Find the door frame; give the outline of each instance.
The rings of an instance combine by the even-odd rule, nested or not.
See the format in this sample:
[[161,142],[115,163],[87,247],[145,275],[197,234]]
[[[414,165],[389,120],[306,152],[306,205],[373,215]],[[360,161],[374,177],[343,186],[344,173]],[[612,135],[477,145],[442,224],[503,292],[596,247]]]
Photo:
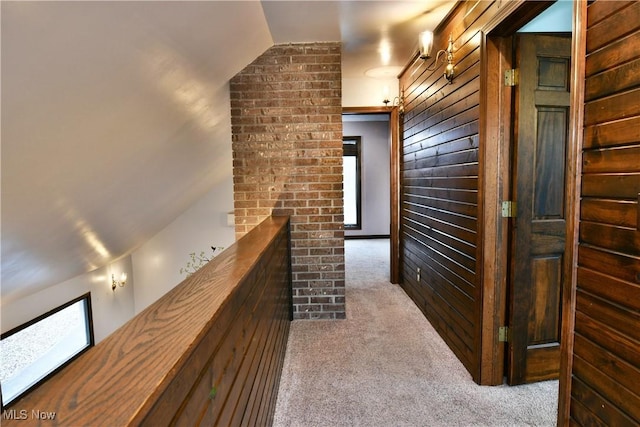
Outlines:
[[390,283],[395,284],[400,283],[400,148],[400,114],[398,106],[388,107],[383,106],[373,107],[343,107],[342,114],[365,114],[384,113],[389,114],[390,142]]
[[[509,236],[509,220],[501,216],[501,202],[511,199],[511,180],[510,161],[513,142],[510,135],[511,109],[511,89],[503,84],[504,71],[511,68],[512,34],[554,2],[511,1],[503,3],[503,8],[481,30],[481,82],[479,170],[479,218],[478,237],[479,245],[478,268],[482,293],[482,323],[480,365],[480,385],[502,385],[505,365],[505,343],[499,342],[498,332],[500,327],[506,325]],[[569,408],[571,360],[573,341],[573,324],[575,309],[575,285],[576,281],[579,202],[580,151],[582,146],[582,134],[584,89],[586,2],[576,2],[573,12],[572,49],[571,82],[570,118],[566,176],[567,224],[565,252],[565,273],[562,286],[562,334],[559,401],[558,420],[560,425],[564,425]]]

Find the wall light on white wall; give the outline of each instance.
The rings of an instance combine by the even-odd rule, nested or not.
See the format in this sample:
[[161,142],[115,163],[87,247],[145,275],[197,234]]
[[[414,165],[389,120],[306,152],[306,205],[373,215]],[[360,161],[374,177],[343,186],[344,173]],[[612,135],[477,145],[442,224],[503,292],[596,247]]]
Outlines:
[[119,280],[117,280],[115,274],[111,273],[111,285],[112,291],[115,291],[116,287],[124,287],[126,283],[127,277],[127,276],[126,272],[122,272],[120,276]]

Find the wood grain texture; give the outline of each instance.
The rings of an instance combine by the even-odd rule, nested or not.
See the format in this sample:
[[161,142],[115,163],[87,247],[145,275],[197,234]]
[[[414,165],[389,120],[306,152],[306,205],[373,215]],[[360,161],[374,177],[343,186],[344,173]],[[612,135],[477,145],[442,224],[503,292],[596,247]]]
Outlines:
[[480,60],[483,67],[481,74],[481,98],[485,103],[481,109],[480,124],[480,132],[484,137],[484,143],[479,146],[479,191],[482,195],[479,199],[479,213],[478,222],[484,226],[478,228],[478,238],[480,242],[481,255],[478,260],[481,277],[483,297],[482,308],[482,324],[480,384],[489,385],[503,384],[505,352],[505,347],[499,340],[499,327],[506,325],[509,219],[503,218],[497,211],[503,200],[510,200],[511,196],[509,159],[511,158],[510,129],[512,102],[512,88],[503,86],[504,71],[512,68],[512,37],[488,36],[484,42],[484,58]]
[[[290,318],[290,268],[288,217],[270,217],[206,265],[38,389],[15,404],[15,409],[38,409],[57,412],[54,422],[4,420],[3,425],[117,426],[134,425],[239,425],[257,413],[266,422],[270,419],[283,361]],[[215,397],[209,395],[215,386]]]
[[569,422],[578,425],[640,425],[640,333],[638,327],[640,320],[640,236],[638,232],[638,194],[640,190],[640,122],[638,47],[640,42],[640,1],[604,1],[598,0],[588,5],[587,52],[587,70],[585,98],[585,140],[582,157],[582,197],[580,215],[577,289],[570,414]]
[[[478,186],[480,146],[481,62],[481,43],[483,39],[480,29],[488,23],[502,6],[497,2],[472,1],[460,3],[436,31],[436,49],[444,48],[450,34],[454,39],[456,77],[451,85],[442,78],[442,67],[432,71],[425,70],[433,60],[424,61],[417,58],[406,68],[399,82],[405,90],[405,113],[403,123],[401,167],[402,202],[401,211],[401,243],[403,287],[473,376],[475,381],[480,382],[482,300],[478,267],[479,254],[482,250],[478,236],[479,202]],[[492,382],[494,377],[501,376],[494,373],[484,382]],[[418,267],[421,273],[418,281]]]

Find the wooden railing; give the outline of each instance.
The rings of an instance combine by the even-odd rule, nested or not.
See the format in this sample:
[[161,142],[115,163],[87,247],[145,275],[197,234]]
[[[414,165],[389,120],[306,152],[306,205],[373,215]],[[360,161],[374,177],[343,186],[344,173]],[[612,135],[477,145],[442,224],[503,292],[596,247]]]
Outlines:
[[[172,425],[271,425],[291,317],[289,218],[273,217],[265,221],[198,271],[40,387],[10,407],[17,419],[3,419],[2,425],[118,426],[139,425],[157,426]],[[52,415],[53,419],[39,419],[38,414]]]

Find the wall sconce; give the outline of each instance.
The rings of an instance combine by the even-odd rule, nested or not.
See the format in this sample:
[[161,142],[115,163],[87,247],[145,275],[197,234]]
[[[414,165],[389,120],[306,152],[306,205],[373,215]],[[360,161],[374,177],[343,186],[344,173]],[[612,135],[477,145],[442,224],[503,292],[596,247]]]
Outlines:
[[127,273],[123,272],[120,277],[120,280],[116,280],[115,276],[116,275],[112,274],[112,281],[111,288],[112,286],[112,291],[115,291],[116,287],[124,287],[126,283],[127,277]]
[[[447,50],[438,50],[434,63],[431,67],[427,67],[427,71],[433,71],[440,65],[439,62],[447,64],[444,71],[444,76],[451,84],[455,75],[454,67],[453,46],[453,39],[450,34]],[[431,58],[431,53],[433,46],[434,34],[430,31],[425,31],[419,34],[419,40],[420,58],[424,60]]]
[[391,103],[391,107],[397,106],[400,114],[404,114],[404,88],[402,88],[401,93],[402,94],[398,97],[399,96],[394,97],[393,101],[388,100],[388,88],[385,87],[386,91],[383,91],[383,95],[384,97],[383,102],[385,105],[385,107],[389,107],[388,103]]

